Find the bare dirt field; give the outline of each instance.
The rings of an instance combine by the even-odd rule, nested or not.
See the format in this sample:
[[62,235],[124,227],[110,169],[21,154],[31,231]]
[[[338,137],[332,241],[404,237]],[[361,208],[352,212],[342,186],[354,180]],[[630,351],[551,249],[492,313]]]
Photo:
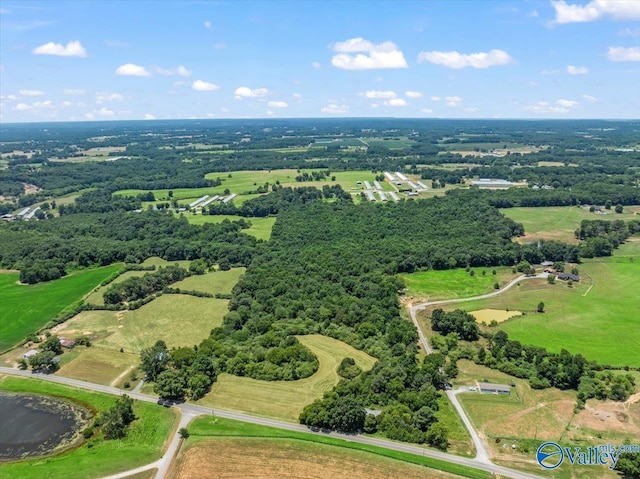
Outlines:
[[483,309],[481,310],[472,311],[468,312],[476,318],[476,322],[480,323],[484,322],[488,324],[494,320],[499,323],[503,322],[507,320],[516,316],[521,316],[523,312],[512,310]]
[[180,454],[170,477],[178,479],[247,478],[312,478],[317,479],[348,478],[352,479],[395,478],[401,477],[407,479],[439,479],[459,477],[454,475],[378,456],[374,454],[315,443],[309,443],[292,440],[262,438],[258,439],[242,438],[244,439],[216,439],[199,441]]

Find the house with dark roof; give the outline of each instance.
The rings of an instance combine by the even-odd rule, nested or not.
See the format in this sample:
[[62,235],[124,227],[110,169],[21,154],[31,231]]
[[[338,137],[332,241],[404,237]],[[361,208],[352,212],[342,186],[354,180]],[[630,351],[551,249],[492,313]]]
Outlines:
[[580,281],[580,277],[576,275],[568,273],[561,272],[557,274],[557,279],[563,280],[566,281],[571,280],[575,282],[579,282]]

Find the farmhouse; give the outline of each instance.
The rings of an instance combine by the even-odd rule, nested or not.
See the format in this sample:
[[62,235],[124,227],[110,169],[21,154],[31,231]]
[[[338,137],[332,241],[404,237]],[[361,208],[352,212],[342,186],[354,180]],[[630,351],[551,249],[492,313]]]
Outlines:
[[23,358],[26,359],[27,359],[39,353],[38,352],[38,351],[34,349],[31,349],[23,354]]
[[558,273],[557,277],[558,279],[568,281],[566,280],[571,280],[575,282],[579,282],[580,281],[580,277],[576,275],[568,273],[560,272],[562,273]]
[[510,386],[508,385],[496,384],[480,382],[478,384],[478,388],[481,393],[505,394],[510,394]]

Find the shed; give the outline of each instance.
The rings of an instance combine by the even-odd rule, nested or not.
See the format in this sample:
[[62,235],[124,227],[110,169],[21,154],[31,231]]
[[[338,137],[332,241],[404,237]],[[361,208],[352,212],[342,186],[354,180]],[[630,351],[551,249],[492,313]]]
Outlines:
[[75,345],[75,341],[65,338],[60,338],[60,342],[61,346],[66,348],[68,349],[72,349]]
[[27,359],[39,353],[38,352],[38,351],[34,349],[31,349],[23,354],[23,358],[26,359]]
[[505,394],[510,394],[510,385],[497,384],[480,382],[478,384],[479,391],[482,393]]
[[546,267],[553,266],[554,263],[551,261],[543,261],[541,264],[541,266]]

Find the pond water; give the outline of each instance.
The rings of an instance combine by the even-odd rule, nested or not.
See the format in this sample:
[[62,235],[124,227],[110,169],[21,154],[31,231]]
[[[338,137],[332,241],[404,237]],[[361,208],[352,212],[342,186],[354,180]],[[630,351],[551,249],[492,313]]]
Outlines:
[[72,445],[79,439],[81,431],[88,425],[90,412],[76,405],[54,397],[29,394],[17,394],[0,391],[0,460],[5,461],[46,455],[58,452]]

